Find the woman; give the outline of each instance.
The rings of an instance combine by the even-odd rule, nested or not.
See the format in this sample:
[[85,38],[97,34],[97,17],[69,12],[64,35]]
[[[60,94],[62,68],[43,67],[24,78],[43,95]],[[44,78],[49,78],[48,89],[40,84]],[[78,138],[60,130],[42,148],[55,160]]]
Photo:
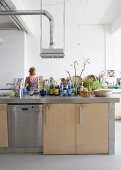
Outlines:
[[28,92],[29,91],[35,91],[38,87],[38,77],[36,77],[36,71],[35,67],[30,67],[29,71],[29,75],[30,76],[26,77],[25,82],[25,86]]

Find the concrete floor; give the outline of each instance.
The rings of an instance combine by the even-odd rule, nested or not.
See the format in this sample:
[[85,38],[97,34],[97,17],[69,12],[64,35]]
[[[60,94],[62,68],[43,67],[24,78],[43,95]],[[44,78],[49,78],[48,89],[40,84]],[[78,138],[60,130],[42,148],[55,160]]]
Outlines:
[[69,155],[47,156],[45,156],[37,154],[1,154],[0,157],[0,170],[121,170],[121,121],[116,121],[116,140],[115,151],[116,151],[115,155]]

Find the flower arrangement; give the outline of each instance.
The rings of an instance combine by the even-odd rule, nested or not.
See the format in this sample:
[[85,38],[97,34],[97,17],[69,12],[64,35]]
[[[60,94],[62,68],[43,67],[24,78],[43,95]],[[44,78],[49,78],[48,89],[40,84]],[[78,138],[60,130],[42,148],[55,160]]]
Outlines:
[[[74,61],[70,66],[72,66],[74,69],[74,82],[76,85],[77,81],[77,77],[80,77],[80,80],[82,80],[82,75],[85,69],[86,69],[86,65],[89,64],[90,64],[89,59],[85,59],[87,60],[83,59],[82,64],[83,64],[80,74],[80,76],[77,76],[77,66],[79,65],[78,61]],[[66,71],[69,77],[70,82],[72,83],[73,82],[72,77],[70,74],[70,73],[67,69]]]

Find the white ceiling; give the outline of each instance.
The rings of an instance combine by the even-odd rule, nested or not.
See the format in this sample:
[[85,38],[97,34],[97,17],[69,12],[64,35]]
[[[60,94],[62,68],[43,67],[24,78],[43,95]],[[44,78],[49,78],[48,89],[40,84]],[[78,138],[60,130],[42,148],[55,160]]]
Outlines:
[[[66,21],[70,23],[87,24],[109,24],[113,22],[118,15],[121,15],[121,0],[65,0],[66,14]],[[56,9],[56,5],[58,5],[64,3],[64,0],[42,0],[43,7],[50,6],[53,8],[54,6]]]
[[[120,15],[121,17],[121,0],[65,0],[66,18],[66,23],[69,24],[110,24],[114,22]],[[47,7],[51,8],[54,10],[56,10],[56,6],[64,4],[64,0],[37,0],[37,2],[42,1],[43,9]],[[12,25],[13,23],[10,19],[9,17],[4,17],[0,16],[0,27],[3,25]],[[35,0],[34,0],[30,0],[30,3],[33,4],[33,1],[35,2]],[[39,5],[37,10],[41,8],[40,7]],[[20,3],[20,0],[16,0],[16,2],[19,1]],[[25,2],[23,1],[22,1],[23,3]],[[9,0],[5,0],[7,1]],[[10,0],[9,1],[10,3]]]
[[[0,16],[0,29],[17,29],[17,28],[11,17],[7,16]],[[5,9],[3,7],[1,4],[0,9],[1,11]],[[10,2],[12,1],[9,1],[9,6],[12,6],[12,8],[14,7],[11,5],[14,5]]]

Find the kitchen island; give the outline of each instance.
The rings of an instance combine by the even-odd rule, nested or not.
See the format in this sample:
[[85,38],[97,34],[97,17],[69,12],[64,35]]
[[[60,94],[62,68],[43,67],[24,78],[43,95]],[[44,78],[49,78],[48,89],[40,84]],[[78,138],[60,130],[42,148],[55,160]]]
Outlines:
[[112,97],[116,97],[120,99],[120,102],[116,103],[115,106],[115,120],[121,120],[121,89],[112,89]]
[[119,98],[111,97],[92,97],[70,96],[72,97],[64,96],[48,96],[42,97],[38,95],[30,96],[26,95],[22,97],[0,97],[0,103],[1,109],[0,114],[1,118],[0,125],[1,129],[0,130],[1,140],[2,138],[5,140],[0,141],[1,151],[7,151],[7,147],[10,152],[13,150],[9,146],[8,136],[9,130],[9,125],[7,122],[8,112],[7,107],[10,105],[30,104],[34,105],[41,104],[42,106],[42,121],[43,143],[43,148],[42,153],[45,154],[115,154],[115,124],[114,120],[115,114],[115,103],[119,102]]

